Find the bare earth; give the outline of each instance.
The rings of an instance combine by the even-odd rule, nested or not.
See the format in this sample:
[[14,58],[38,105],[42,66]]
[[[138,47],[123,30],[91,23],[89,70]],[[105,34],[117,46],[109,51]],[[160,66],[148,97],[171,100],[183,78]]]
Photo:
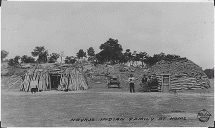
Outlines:
[[[114,88],[107,89],[107,87],[103,84],[97,84],[93,85],[86,91],[73,91],[69,92],[51,91],[38,92],[35,95],[28,92],[20,92],[17,88],[11,89],[6,93],[6,88],[2,87],[1,98],[1,110],[2,127],[22,127],[26,126],[33,127],[62,126],[60,127],[71,126],[104,126],[102,127],[110,126],[114,127],[135,126],[143,127],[150,126],[157,127],[155,126],[165,127],[163,126],[173,127],[186,126],[192,127],[196,126],[203,127],[213,126],[214,114],[214,105],[213,80],[211,80],[211,86],[213,87],[206,90],[202,90],[198,92],[180,92],[175,94],[155,92],[147,93],[142,93],[140,92],[129,94],[127,85],[124,85],[122,89]],[[208,122],[200,122],[197,117],[197,113],[203,109],[205,109],[212,114]],[[173,117],[186,117],[176,120],[170,120],[171,115]],[[71,119],[90,119],[92,120],[77,121],[73,121]],[[159,117],[167,117],[163,120],[158,120]],[[123,120],[112,120],[115,118],[125,119]],[[106,118],[106,120],[101,121],[101,119]]]

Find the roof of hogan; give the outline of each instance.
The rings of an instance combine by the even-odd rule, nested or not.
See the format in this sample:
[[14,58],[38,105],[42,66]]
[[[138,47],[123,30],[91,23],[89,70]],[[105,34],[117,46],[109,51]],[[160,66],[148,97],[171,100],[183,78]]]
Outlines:
[[31,72],[31,71],[38,72],[46,72],[50,74],[59,74],[62,72],[60,71],[65,72],[67,69],[67,71],[72,70],[75,68],[81,68],[82,66],[83,65],[68,64],[62,64],[62,65],[59,63],[47,63],[43,64],[39,64],[28,70]]

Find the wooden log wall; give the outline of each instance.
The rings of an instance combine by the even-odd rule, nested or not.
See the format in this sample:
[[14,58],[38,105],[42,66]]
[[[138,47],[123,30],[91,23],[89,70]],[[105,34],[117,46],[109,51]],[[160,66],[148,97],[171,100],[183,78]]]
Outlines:
[[[87,80],[83,71],[83,68],[77,67],[79,68],[73,67],[71,68],[67,68],[62,74],[62,76],[60,80],[60,85],[58,86],[58,90],[66,90],[64,89],[73,90],[84,90],[88,89],[88,87]],[[23,81],[21,85],[20,84],[20,89],[21,91],[25,91],[27,92],[31,90],[31,86],[30,84],[32,80],[37,81],[38,81],[38,86],[39,90],[45,91],[47,90],[51,90],[51,81],[49,73],[51,71],[49,71],[45,69],[40,71],[31,69],[27,72],[26,73]]]
[[84,75],[86,74],[83,73],[83,69],[77,68],[71,68],[73,69],[69,69],[65,70],[65,71],[62,75],[62,77],[60,81],[60,85],[58,89],[61,90],[66,90],[64,89],[73,90],[87,90],[88,88],[88,86],[86,78]]

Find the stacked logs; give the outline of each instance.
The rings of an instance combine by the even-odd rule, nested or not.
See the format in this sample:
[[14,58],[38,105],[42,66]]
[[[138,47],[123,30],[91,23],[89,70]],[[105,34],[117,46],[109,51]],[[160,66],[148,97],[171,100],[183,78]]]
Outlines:
[[34,81],[38,81],[38,88],[39,90],[43,90],[44,91],[48,89],[49,86],[50,88],[50,77],[47,71],[48,70],[43,69],[45,70],[39,69],[31,69],[29,70],[25,73],[23,81],[20,86],[20,90],[22,91],[26,91],[27,92],[31,90],[31,83]]
[[183,78],[179,78],[175,79],[177,78],[172,78],[171,83],[171,87],[173,88],[188,89],[202,89],[208,86],[204,86],[203,83],[198,82],[196,79],[197,78],[187,77],[181,77]]
[[87,80],[85,75],[83,71],[83,68],[79,67],[80,68],[71,67],[73,68],[67,68],[62,74],[62,76],[60,82],[60,86],[58,86],[58,90],[65,90],[67,89],[72,91],[73,90],[87,90],[88,88]]
[[187,59],[183,59],[179,60],[162,60],[156,63],[150,70],[150,74],[157,74],[158,79],[160,84],[162,83],[160,82],[162,77],[159,75],[164,74],[170,74],[171,76],[171,88],[186,89],[195,89],[206,88],[210,87],[210,83],[209,80],[204,72],[201,67],[200,67],[191,61]]

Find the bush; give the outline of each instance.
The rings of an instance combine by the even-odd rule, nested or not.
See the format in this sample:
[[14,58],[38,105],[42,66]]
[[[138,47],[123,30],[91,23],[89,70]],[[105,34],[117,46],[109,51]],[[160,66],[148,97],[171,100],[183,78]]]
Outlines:
[[213,79],[214,77],[214,68],[212,69],[205,69],[204,71],[206,75],[207,75],[209,79]]
[[9,59],[8,64],[10,66],[14,66],[15,65],[14,60],[15,59]]

